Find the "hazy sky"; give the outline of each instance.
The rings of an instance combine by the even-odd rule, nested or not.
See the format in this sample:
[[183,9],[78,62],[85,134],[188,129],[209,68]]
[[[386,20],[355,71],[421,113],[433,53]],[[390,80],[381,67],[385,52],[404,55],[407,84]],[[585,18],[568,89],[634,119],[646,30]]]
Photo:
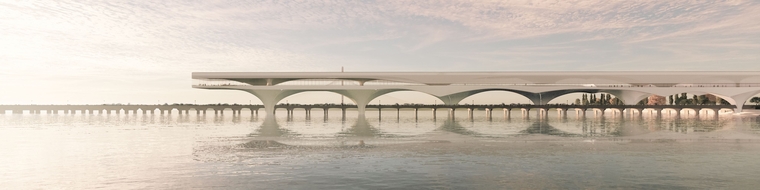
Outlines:
[[[66,1],[0,0],[0,104],[99,103],[229,102],[238,103],[259,102],[253,96],[237,91],[210,91],[191,88],[190,73],[196,71],[339,71],[342,65],[349,71],[491,71],[640,70],[760,70],[760,1],[746,0],[701,1],[657,0],[610,0],[440,1],[413,0],[407,1],[194,1],[90,1],[84,0]],[[391,95],[380,99],[408,101],[405,96]],[[286,101],[298,102],[310,94],[299,94]]]

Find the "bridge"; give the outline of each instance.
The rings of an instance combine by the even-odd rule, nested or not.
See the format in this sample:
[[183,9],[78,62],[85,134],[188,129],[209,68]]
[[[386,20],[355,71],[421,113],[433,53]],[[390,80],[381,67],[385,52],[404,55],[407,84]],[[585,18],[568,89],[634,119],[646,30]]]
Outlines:
[[[605,110],[613,110],[613,113],[623,113],[627,110],[631,115],[636,114],[641,115],[645,109],[652,110],[660,117],[662,110],[672,110],[679,114],[684,110],[691,110],[698,115],[704,110],[711,110],[716,116],[721,109],[734,109],[734,105],[583,105],[549,104],[540,105],[520,104],[452,105],[440,104],[436,105],[428,104],[393,104],[389,105],[367,105],[366,108],[378,110],[378,114],[382,114],[382,109],[395,109],[398,115],[401,109],[412,109],[417,119],[419,109],[427,109],[432,110],[433,117],[436,117],[436,110],[441,109],[448,110],[453,117],[456,109],[467,109],[470,118],[476,110],[484,110],[488,118],[492,117],[493,112],[502,110],[506,118],[510,116],[513,109],[520,109],[523,115],[528,115],[531,110],[537,110],[538,115],[546,115],[549,110],[554,109],[562,116],[567,116],[568,110],[575,110],[576,114],[585,115],[587,111],[591,110],[604,116]],[[198,115],[205,115],[207,111],[212,111],[216,114],[223,114],[225,110],[231,110],[233,115],[241,115],[243,109],[248,109],[252,115],[258,115],[258,111],[264,108],[264,105],[205,105],[184,104],[180,105],[0,105],[0,114],[5,114],[8,109],[13,114],[21,114],[25,111],[31,114],[41,114],[44,110],[46,114],[77,114],[126,114],[170,114],[175,110],[180,114],[190,114],[191,109]],[[311,117],[311,109],[322,109],[326,118],[329,109],[340,109],[345,119],[346,109],[358,109],[358,105],[338,104],[277,104],[274,109],[285,109],[288,117],[291,118],[296,109],[304,110],[306,117]],[[745,106],[745,108],[755,108],[755,106]]]
[[[366,108],[373,107],[368,103],[382,95],[399,91],[415,91],[431,95],[453,109],[462,108],[457,105],[464,99],[475,94],[488,91],[509,91],[528,98],[535,107],[525,106],[520,109],[546,109],[545,105],[553,99],[566,94],[575,93],[607,93],[613,95],[629,107],[605,107],[611,109],[641,109],[634,106],[639,101],[652,95],[665,96],[682,93],[701,94],[711,94],[728,102],[735,113],[741,113],[745,102],[755,95],[760,93],[760,72],[731,71],[711,72],[657,72],[635,71],[631,72],[613,71],[601,71],[597,72],[344,72],[192,72],[193,88],[217,90],[237,90],[247,92],[259,98],[262,102],[266,113],[273,114],[280,101],[287,97],[298,93],[310,91],[325,91],[340,94],[353,101],[359,114],[364,116]],[[679,106],[669,105],[668,109],[679,109]],[[598,109],[592,106],[588,104],[587,108]],[[728,105],[719,105],[721,109]]]

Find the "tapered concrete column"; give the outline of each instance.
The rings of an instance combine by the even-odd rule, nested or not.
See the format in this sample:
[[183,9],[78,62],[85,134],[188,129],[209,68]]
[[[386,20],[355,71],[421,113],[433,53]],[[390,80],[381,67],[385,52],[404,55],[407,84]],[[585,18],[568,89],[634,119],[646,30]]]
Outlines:
[[511,109],[505,108],[503,109],[504,113],[504,117],[507,118],[511,118]]
[[661,108],[658,108],[654,109],[656,116],[656,117],[660,118],[658,117],[662,117],[662,116],[661,112],[662,114],[662,110]]
[[730,99],[723,98],[726,99],[730,103],[736,106],[735,111],[735,113],[742,113],[742,111],[744,103],[756,94],[760,93],[760,91],[749,91],[751,92],[747,92],[739,94],[734,95],[730,97]]
[[455,108],[450,108],[449,113],[449,114],[452,119],[455,118]]
[[414,108],[415,121],[416,120],[418,119],[418,108]]
[[437,113],[436,114],[437,108],[432,108],[432,115],[433,119],[436,119]]
[[391,92],[399,91],[401,89],[382,89],[378,90],[330,90],[333,92],[339,93],[352,100],[356,104],[358,113],[360,116],[364,116],[365,114],[366,105],[372,100],[377,97]]
[[400,119],[400,108],[397,108],[397,120]]
[[485,108],[486,114],[487,119],[491,120],[492,118],[492,108]]
[[474,108],[468,108],[468,117],[469,119],[473,119],[474,113]]
[[244,90],[247,92],[251,93],[262,101],[267,116],[271,116],[275,114],[275,107],[278,102],[286,97],[296,93],[301,92],[297,90]]
[[651,95],[650,93],[637,91],[633,90],[602,90],[602,92],[605,92],[613,95],[622,101],[623,101],[624,104],[629,105],[634,105],[636,104],[643,99]]

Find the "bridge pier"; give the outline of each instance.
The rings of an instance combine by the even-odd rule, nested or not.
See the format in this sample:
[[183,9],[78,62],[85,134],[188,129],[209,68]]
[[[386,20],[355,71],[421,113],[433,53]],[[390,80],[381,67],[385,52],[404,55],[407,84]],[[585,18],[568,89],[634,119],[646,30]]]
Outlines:
[[414,108],[415,121],[416,120],[418,119],[418,108]]
[[505,119],[507,119],[511,118],[511,108],[503,108],[504,116]]
[[487,120],[491,121],[492,119],[492,108],[485,108],[486,114],[486,116]]
[[539,116],[541,117],[546,118],[548,117],[548,108],[540,108],[540,110],[539,108],[540,112]]
[[529,117],[527,118],[531,117],[529,115],[530,108],[521,108],[522,117]]
[[567,118],[568,109],[566,108],[556,108],[558,112],[558,113],[561,117],[562,118]]
[[474,108],[468,108],[468,119],[473,120],[474,116]]
[[397,120],[400,120],[400,108],[397,108]]
[[329,111],[328,113],[328,108],[327,107],[323,108],[323,110],[324,120],[328,120],[328,116],[330,115],[328,115]]
[[657,118],[661,118],[662,116],[662,108],[657,108],[653,109],[655,112],[655,114]]
[[437,115],[436,113],[437,109],[438,108],[432,108],[432,114],[433,120],[435,120]]
[[451,119],[454,119],[455,117],[455,108],[450,108],[449,113]]
[[344,107],[340,110],[342,110],[341,120],[345,121],[346,117],[346,108]]

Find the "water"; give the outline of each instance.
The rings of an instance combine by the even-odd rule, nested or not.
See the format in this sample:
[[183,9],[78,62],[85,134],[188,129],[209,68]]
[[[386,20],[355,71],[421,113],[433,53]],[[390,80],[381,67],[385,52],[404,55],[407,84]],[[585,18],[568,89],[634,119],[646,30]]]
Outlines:
[[607,113],[602,117],[589,112],[584,119],[572,113],[564,119],[551,110],[545,118],[532,113],[527,119],[518,111],[513,111],[510,118],[504,118],[501,112],[495,112],[490,120],[479,110],[471,120],[465,111],[457,111],[454,121],[447,117],[445,111],[439,111],[434,120],[430,111],[420,111],[416,120],[412,111],[402,111],[397,119],[396,111],[384,111],[380,119],[377,112],[368,112],[364,119],[350,111],[343,121],[340,111],[331,112],[326,120],[319,111],[313,111],[310,120],[297,110],[293,119],[286,118],[285,112],[278,113],[276,118],[254,117],[245,112],[239,118],[229,113],[219,116],[177,115],[18,115],[0,115],[0,185],[5,189],[324,189],[609,189],[753,189],[759,185],[760,169],[760,121],[756,115],[714,117],[710,114],[654,117],[645,112],[643,117],[620,116]]

